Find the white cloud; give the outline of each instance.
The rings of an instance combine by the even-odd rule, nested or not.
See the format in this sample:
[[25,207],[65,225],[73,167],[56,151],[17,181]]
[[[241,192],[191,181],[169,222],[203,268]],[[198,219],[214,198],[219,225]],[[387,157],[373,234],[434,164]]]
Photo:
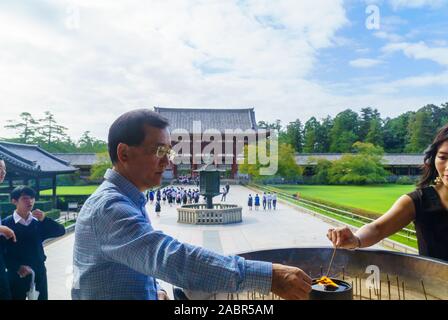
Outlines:
[[406,8],[419,8],[428,6],[433,8],[438,7],[444,5],[445,0],[391,0],[390,2],[391,6],[395,9]]
[[[200,1],[181,0],[144,2],[133,0],[122,2],[74,0],[70,1],[48,0],[44,3],[58,17],[50,21],[42,15],[43,7],[35,12],[16,9],[0,10],[0,49],[0,95],[2,99],[1,124],[8,119],[16,119],[20,112],[27,111],[38,117],[46,110],[52,111],[60,122],[71,129],[70,134],[77,138],[85,130],[91,130],[93,134],[105,138],[109,125],[119,114],[136,107],[170,106],[181,107],[255,107],[259,118],[276,118],[271,112],[273,104],[291,112],[304,97],[308,98],[310,91],[319,94],[320,88],[307,80],[316,62],[318,50],[335,45],[335,33],[347,23],[342,0],[283,1]],[[79,13],[78,29],[67,28],[67,22],[76,18],[73,13]],[[12,135],[1,126],[0,136]]]
[[383,31],[379,31],[374,33],[374,36],[378,38],[387,40],[391,42],[396,42],[403,41],[403,37],[397,34]]
[[383,63],[383,61],[377,59],[362,58],[358,59],[352,60],[349,62],[350,66],[357,68],[370,68],[378,65]]
[[[426,97],[399,97],[351,88],[355,93],[345,95],[312,80],[321,49],[350,44],[350,39],[345,38],[336,32],[348,24],[342,0],[221,1],[181,0],[143,2],[134,0],[124,2],[100,0],[96,1],[81,0],[75,1],[47,0],[43,3],[56,15],[56,19],[48,19],[39,12],[33,15],[22,10],[0,10],[0,94],[2,98],[0,120],[0,136],[12,135],[2,127],[8,119],[17,119],[20,112],[27,111],[40,118],[45,110],[53,111],[58,121],[70,129],[70,135],[77,139],[85,129],[104,139],[110,124],[120,114],[133,108],[158,106],[227,108],[232,107],[255,107],[257,119],[273,121],[278,118],[286,123],[297,118],[305,120],[312,116],[335,115],[344,108],[374,105],[387,114],[409,108],[418,107],[428,102]],[[79,13],[79,29],[69,29],[65,24],[75,8]],[[380,60],[358,59],[351,62],[356,66],[378,64]],[[358,48],[364,54],[371,48]]]
[[448,47],[428,47],[425,42],[412,43],[403,42],[399,43],[394,43],[387,45],[382,48],[382,51],[386,53],[390,53],[398,51],[402,51],[406,56],[415,59],[424,59],[431,60],[439,64],[444,66],[448,66]]
[[[366,86],[370,92],[374,92],[380,95],[396,94],[401,92],[404,90],[425,88],[444,87],[448,85],[448,72],[444,72],[437,74],[424,74],[416,76],[408,77],[401,79],[392,81],[384,82],[379,82]],[[445,91],[440,94],[444,95]]]

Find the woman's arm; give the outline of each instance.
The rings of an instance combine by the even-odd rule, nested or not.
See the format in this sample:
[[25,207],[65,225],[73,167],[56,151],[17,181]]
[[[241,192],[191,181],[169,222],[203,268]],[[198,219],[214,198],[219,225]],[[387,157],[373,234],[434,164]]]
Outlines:
[[411,197],[404,195],[399,198],[387,212],[376,220],[362,227],[354,234],[351,231],[348,227],[334,229],[330,229],[327,234],[327,236],[333,243],[336,247],[350,249],[360,247],[368,247],[373,245],[404,228],[415,219],[415,207]]

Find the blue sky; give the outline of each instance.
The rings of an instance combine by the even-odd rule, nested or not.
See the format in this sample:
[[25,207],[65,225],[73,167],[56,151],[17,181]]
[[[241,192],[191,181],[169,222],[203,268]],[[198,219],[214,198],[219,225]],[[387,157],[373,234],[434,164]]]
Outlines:
[[[388,83],[416,76],[435,74],[440,74],[446,71],[447,64],[441,64],[429,58],[416,59],[414,55],[408,56],[402,51],[389,52],[384,49],[390,44],[425,44],[430,48],[444,48],[446,57],[448,34],[448,12],[446,4],[441,3],[415,5],[410,7],[404,6],[394,7],[391,1],[369,1],[376,6],[380,16],[379,29],[366,29],[366,19],[371,15],[365,13],[366,3],[362,1],[346,2],[346,15],[349,23],[338,31],[336,36],[340,38],[340,46],[332,47],[321,50],[313,78],[324,85],[336,84],[335,93],[341,93],[341,86],[347,85],[347,92],[358,91],[364,87],[361,82],[367,86],[373,82],[381,81]],[[447,83],[440,83],[439,85],[423,86],[401,89],[399,95],[417,94],[445,98],[446,94]]]
[[[0,137],[10,137],[15,133],[2,128],[8,119],[17,119],[20,112],[28,111],[38,119],[46,109],[52,111],[59,122],[69,128],[69,134],[77,138],[87,129],[99,138],[105,138],[110,124],[119,114],[137,107],[255,108],[257,119],[271,121],[279,119],[285,124],[298,118],[305,121],[312,117],[334,116],[348,107],[356,111],[366,106],[377,108],[383,116],[396,116],[403,112],[417,109],[428,103],[440,104],[448,101],[448,1],[442,0],[275,0],[153,0],[149,1],[67,0],[0,0],[0,94],[2,98],[0,118]],[[366,24],[373,13],[366,8],[373,8],[379,14],[377,29],[367,29]]]

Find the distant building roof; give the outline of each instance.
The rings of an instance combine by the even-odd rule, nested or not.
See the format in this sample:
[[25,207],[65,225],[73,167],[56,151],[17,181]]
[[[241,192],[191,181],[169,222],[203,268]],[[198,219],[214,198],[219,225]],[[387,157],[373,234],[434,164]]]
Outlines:
[[239,109],[209,109],[172,108],[168,108],[154,107],[154,111],[168,118],[170,122],[170,130],[180,129],[184,129],[191,133],[193,130],[193,121],[200,121],[202,131],[209,129],[215,129],[223,133],[227,129],[239,129],[243,130],[252,129],[257,129],[254,110],[253,108]]
[[98,160],[98,156],[94,153],[54,153],[55,156],[69,163],[73,166],[78,167],[82,167],[93,166]]
[[[424,155],[422,154],[384,154],[383,161],[385,165],[394,166],[419,166],[423,165]],[[303,166],[306,165],[314,165],[315,162],[308,163],[309,159],[313,157],[326,159],[331,161],[336,160],[341,158],[345,154],[339,153],[304,153],[300,154],[296,154],[296,163]]]
[[76,171],[77,169],[72,166],[67,162],[55,156],[36,145],[13,143],[0,141],[0,157],[4,159],[7,164],[8,172],[15,170],[19,171],[22,174],[33,176],[50,176],[57,174],[71,173]]

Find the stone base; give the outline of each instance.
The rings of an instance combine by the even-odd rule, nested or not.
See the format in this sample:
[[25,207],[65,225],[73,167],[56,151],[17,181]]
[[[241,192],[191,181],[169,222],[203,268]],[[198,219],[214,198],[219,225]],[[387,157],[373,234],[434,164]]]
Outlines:
[[178,213],[178,218],[177,222],[180,223],[206,225],[229,224],[242,222],[242,208],[236,205],[228,204],[214,204],[214,209],[207,209],[206,204],[192,204],[190,205],[185,205],[177,209]]

